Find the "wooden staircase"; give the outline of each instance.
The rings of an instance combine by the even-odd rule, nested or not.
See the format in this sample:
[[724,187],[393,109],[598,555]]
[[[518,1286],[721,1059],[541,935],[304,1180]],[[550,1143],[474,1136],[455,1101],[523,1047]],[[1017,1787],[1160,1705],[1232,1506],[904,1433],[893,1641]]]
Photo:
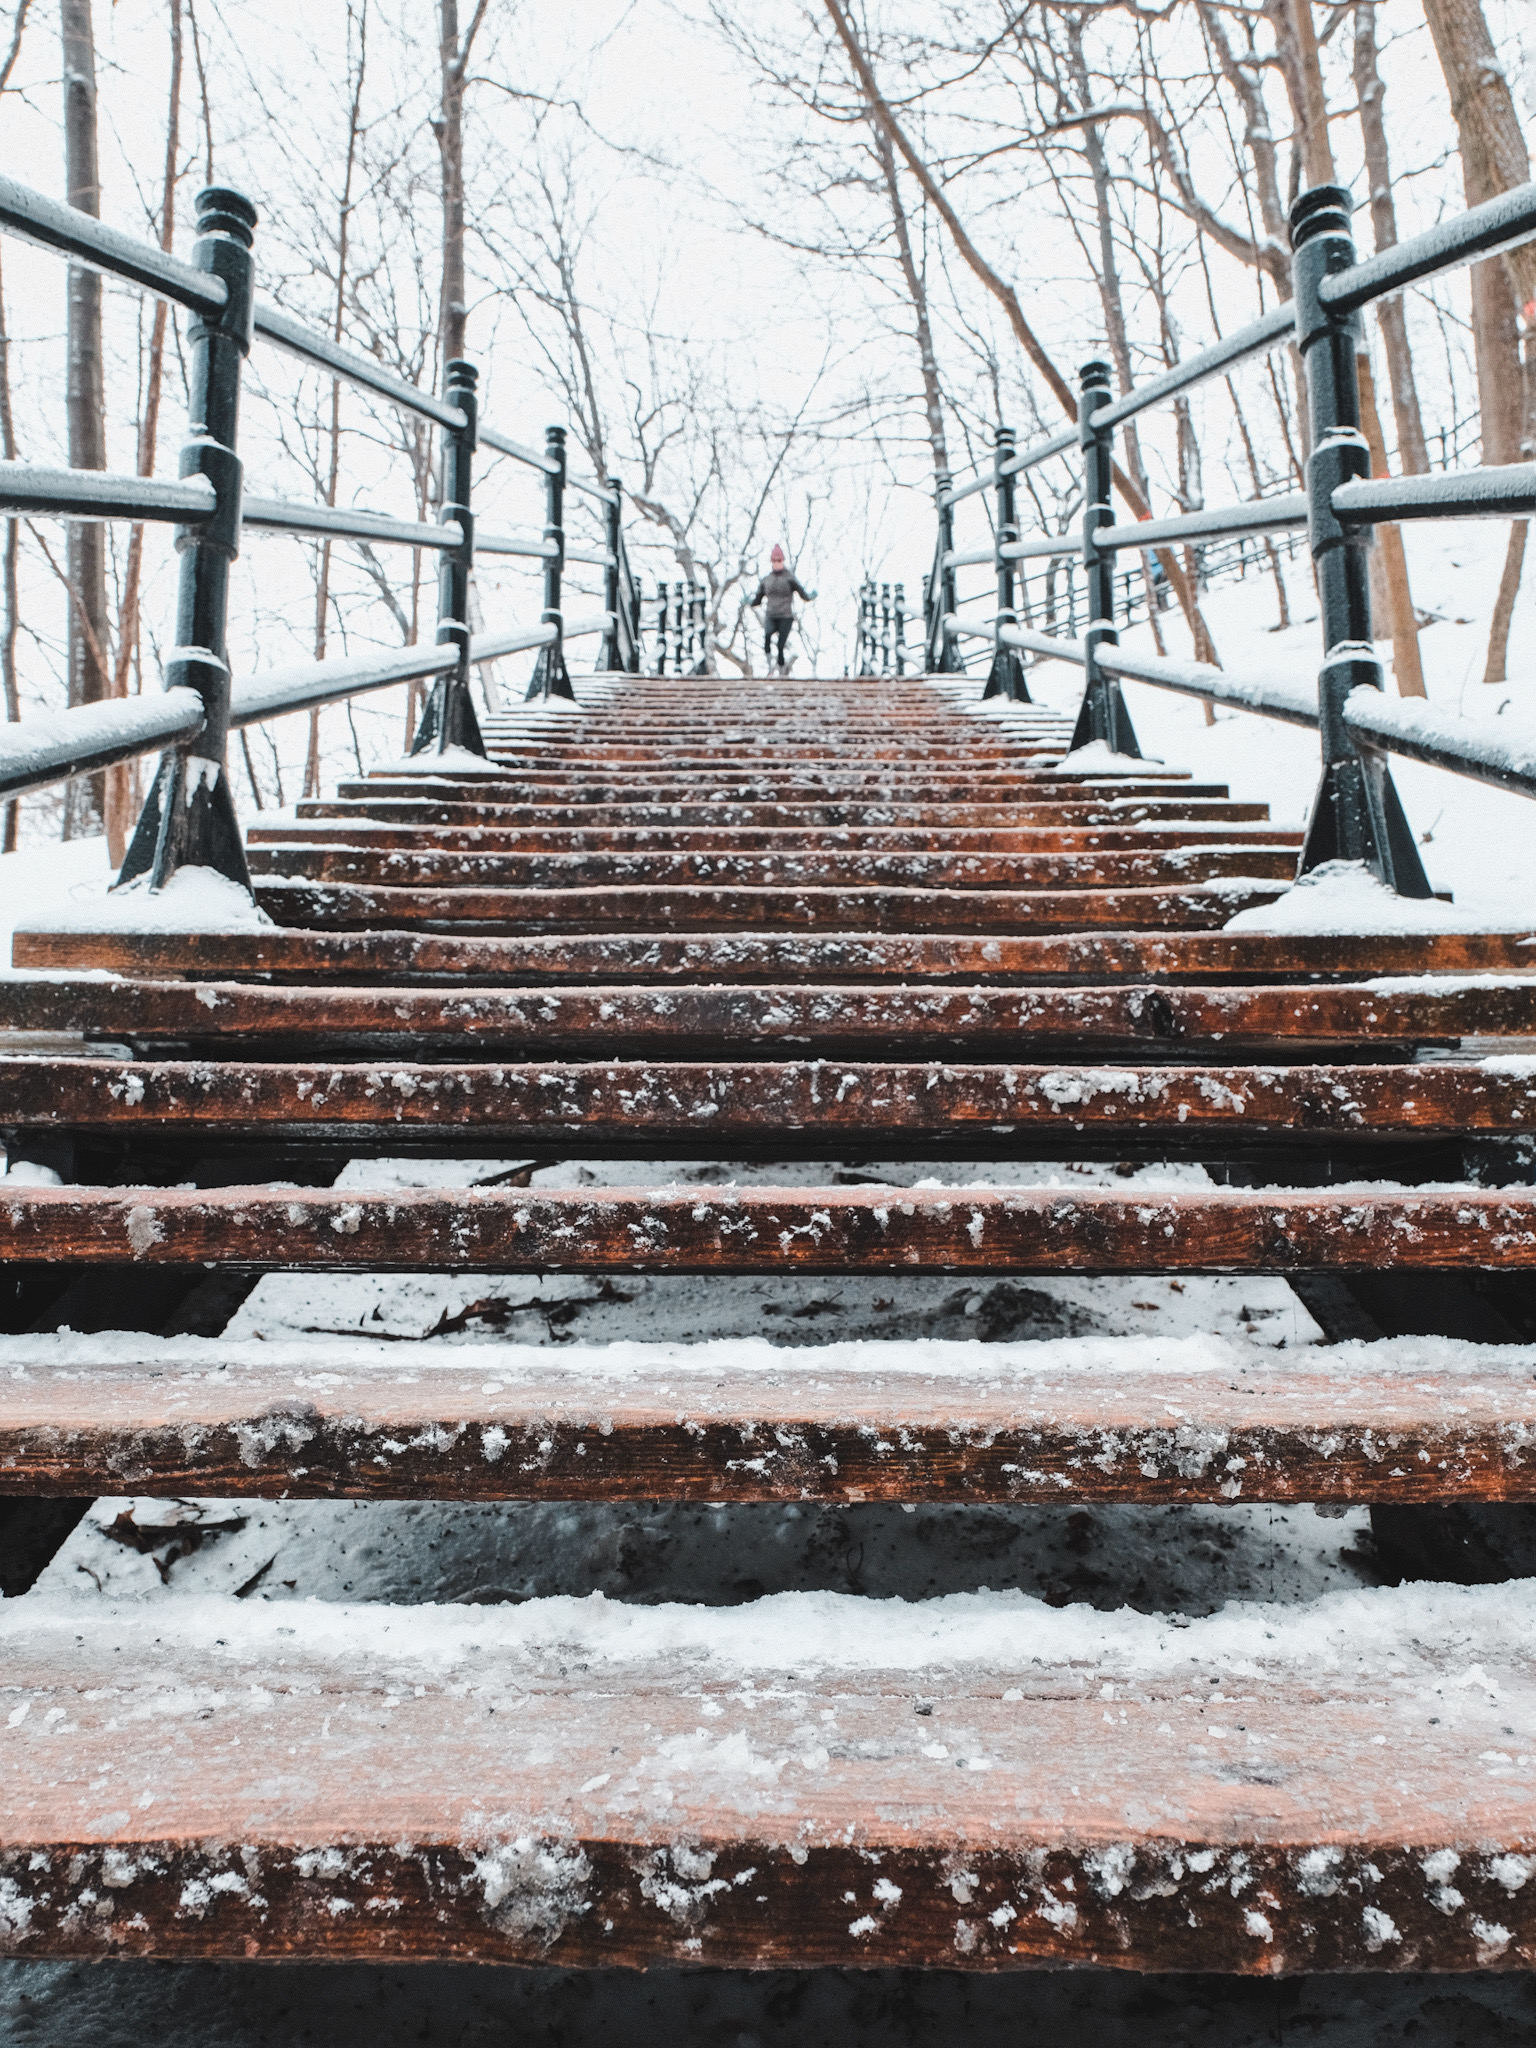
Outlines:
[[[1407,1289],[1429,1275],[1471,1304],[1536,1266],[1536,931],[1305,937],[1223,929],[1288,886],[1299,836],[1181,774],[1073,771],[1064,722],[1026,705],[992,716],[937,682],[621,679],[594,687],[591,706],[494,720],[486,766],[377,771],[248,834],[262,924],[219,931],[20,931],[1,997],[0,1115],[14,1158],[53,1168],[0,1189],[13,1337],[0,1344],[0,1491],[21,1494],[786,1502],[1512,1502],[1536,1499],[1536,1355],[1526,1343],[1446,1344],[1432,1363],[1380,1341],[1153,1369],[1134,1344],[1041,1365],[868,1341],[822,1351],[651,1347],[623,1360],[511,1351],[275,1360],[160,1340],[138,1305],[225,1272],[1283,1274],[1320,1305],[1364,1275]],[[1536,1597],[1520,1585],[1401,1587],[1197,1619],[1047,1608],[1000,1592],[910,1604],[789,1595],[728,1609],[547,1600],[501,1609],[17,1600],[0,1607],[0,1949],[19,1955],[291,1956],[1001,1968],[1065,1962],[1211,1971],[1536,1965]],[[335,1188],[347,1159],[839,1161],[833,1183]],[[1039,1185],[892,1184],[877,1168],[958,1160],[1184,1164],[1172,1183],[1041,1175]]]

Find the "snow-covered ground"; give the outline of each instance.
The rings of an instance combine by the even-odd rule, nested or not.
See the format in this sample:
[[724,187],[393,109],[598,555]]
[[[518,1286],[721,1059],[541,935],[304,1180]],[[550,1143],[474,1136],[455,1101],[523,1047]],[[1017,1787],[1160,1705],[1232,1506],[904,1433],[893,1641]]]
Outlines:
[[[1510,682],[1490,688],[1482,683],[1487,633],[1509,529],[1500,521],[1403,528],[1415,607],[1433,617],[1420,633],[1420,653],[1430,702],[1439,710],[1479,722],[1503,716],[1536,721],[1536,664],[1529,653],[1536,630],[1536,570],[1525,576],[1510,632]],[[1433,888],[1451,892],[1458,910],[1501,926],[1533,917],[1531,878],[1536,868],[1536,802],[1427,765],[1394,756],[1392,771]],[[1227,782],[1235,799],[1269,801],[1276,824],[1302,826],[1314,796],[1319,774],[1317,735],[1303,728],[1250,714],[1218,710],[1211,726],[1201,702],[1142,684],[1125,683],[1124,693],[1143,752],[1189,770],[1199,779]],[[1300,554],[1285,565],[1292,626],[1277,631],[1278,600],[1268,569],[1252,568],[1245,579],[1213,586],[1200,600],[1224,668],[1245,678],[1314,687],[1322,651],[1310,565]],[[1052,708],[1074,712],[1081,693],[1081,671],[1052,662],[1030,670],[1030,691]],[[1177,658],[1192,658],[1193,649],[1181,616],[1173,609],[1161,616],[1167,652]],[[1150,626],[1144,622],[1122,635],[1125,646],[1155,654]],[[1391,642],[1383,640],[1376,649],[1391,676]]]

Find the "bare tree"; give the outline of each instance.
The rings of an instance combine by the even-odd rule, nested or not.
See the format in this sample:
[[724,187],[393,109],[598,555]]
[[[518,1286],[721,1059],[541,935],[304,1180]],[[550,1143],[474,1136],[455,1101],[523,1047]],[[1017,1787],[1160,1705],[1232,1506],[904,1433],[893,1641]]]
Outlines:
[[[19,721],[21,713],[16,651],[19,626],[18,567],[19,521],[13,517],[6,520],[3,565],[4,624],[0,632],[0,680],[8,722]],[[0,453],[9,462],[18,457],[12,399],[10,356],[3,287],[0,282]],[[0,93],[5,92],[20,51],[30,0],[17,0],[9,47],[0,72]],[[19,803],[13,800],[5,804],[0,851],[15,851],[19,826]]]
[[[106,467],[100,275],[81,264],[68,268],[67,357],[68,458],[72,467],[100,470]],[[72,706],[99,700],[110,694],[111,678],[106,665],[108,638],[105,567],[107,529],[100,523],[72,522],[68,524],[65,579],[69,599],[68,700]],[[72,207],[99,216],[95,58],[91,0],[61,0],[66,196]],[[99,774],[75,779],[65,789],[64,837],[90,836],[103,830],[107,777]]]
[[473,43],[488,11],[489,0],[476,0],[471,20],[460,39],[458,0],[439,0],[441,107],[433,123],[442,163],[442,290],[440,320],[443,361],[464,357],[468,306],[465,276],[465,224],[463,126],[464,87]]
[[[346,148],[342,186],[338,207],[336,238],[336,266],[332,337],[338,344],[342,339],[347,298],[353,191],[362,126],[362,99],[366,74],[368,15],[368,0],[347,0],[349,83]],[[325,658],[331,597],[332,539],[327,535],[320,543],[316,584],[314,655],[317,662]],[[331,379],[327,466],[323,491],[323,503],[334,508],[339,480],[341,432],[341,379]],[[320,713],[317,707],[310,712],[308,748],[303,789],[305,799],[318,795],[320,787]]]
[[[1474,206],[1530,178],[1529,156],[1504,73],[1478,0],[1424,0],[1424,9],[1448,89],[1459,138],[1465,197]],[[1471,274],[1474,338],[1482,420],[1482,461],[1508,464],[1529,455],[1532,439],[1532,402],[1536,392],[1536,341],[1530,326],[1536,315],[1536,251],[1528,245],[1473,266]],[[1492,621],[1484,677],[1485,684],[1505,681],[1509,632],[1523,566],[1528,522],[1513,521]],[[1522,365],[1520,313],[1527,321]]]
[[[159,226],[160,247],[168,251],[173,247],[180,144],[180,106],[183,60],[182,0],[169,0],[170,76]],[[144,534],[142,522],[130,527],[119,609],[117,645],[111,695],[128,696],[129,672],[138,654]],[[136,473],[145,477],[153,475],[156,457],[168,311],[166,300],[155,298],[136,451]],[[108,774],[105,823],[111,865],[121,866],[139,800],[137,764],[129,764]]]
[[[1379,252],[1395,245],[1398,239],[1384,109],[1384,89],[1377,62],[1375,0],[1354,0],[1353,72],[1363,141],[1375,248]],[[1390,380],[1400,466],[1405,474],[1425,474],[1429,467],[1402,298],[1396,294],[1377,302],[1376,309]]]

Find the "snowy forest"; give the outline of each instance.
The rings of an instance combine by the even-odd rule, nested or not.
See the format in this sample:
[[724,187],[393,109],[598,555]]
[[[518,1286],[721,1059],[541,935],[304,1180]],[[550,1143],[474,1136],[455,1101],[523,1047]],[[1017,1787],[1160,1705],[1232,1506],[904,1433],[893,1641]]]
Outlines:
[[[986,462],[999,423],[1026,437],[1062,425],[1080,361],[1104,351],[1123,390],[1288,296],[1287,206],[1303,187],[1337,180],[1354,192],[1356,244],[1368,253],[1531,176],[1524,127],[1536,103],[1536,8],[1513,0],[1076,0],[814,1],[771,11],[730,0],[578,0],[556,11],[503,0],[333,0],[307,10],[237,0],[12,0],[0,45],[0,112],[10,173],[139,237],[186,252],[196,190],[232,184],[257,206],[256,275],[264,296],[406,379],[437,390],[450,357],[479,365],[484,417],[533,446],[550,423],[568,427],[573,473],[620,479],[629,552],[650,603],[658,578],[702,586],[713,665],[727,675],[761,665],[748,603],[775,541],[818,589],[800,659],[816,673],[847,668],[860,581],[905,579],[910,614],[932,552],[934,476]],[[172,476],[185,420],[184,315],[128,287],[9,240],[0,253],[0,436],[6,458]],[[1528,247],[1379,305],[1367,319],[1364,418],[1378,472],[1515,460],[1529,446],[1536,256]],[[6,521],[0,659],[7,715],[158,689],[173,613],[175,555],[170,529]],[[439,453],[424,422],[261,346],[246,370],[241,434],[248,489],[433,519]],[[237,677],[278,663],[415,644],[436,618],[433,563],[361,542],[249,536],[232,583],[230,642]],[[1263,357],[1125,431],[1119,455],[1135,501],[1160,513],[1298,488],[1308,432],[1291,358]],[[340,774],[398,756],[419,714],[419,685],[249,729],[232,764],[246,811],[278,809]],[[114,862],[137,813],[145,767],[137,762],[6,807],[3,843],[102,836]],[[1402,692],[1423,692],[1419,640],[1443,601],[1390,529],[1374,553],[1378,627]],[[1477,629],[1474,681],[1505,684],[1520,613],[1525,527],[1500,529]],[[481,560],[475,618],[494,628],[538,618],[536,564]],[[476,483],[482,516],[528,529],[543,522],[536,476],[486,453]],[[1152,629],[1206,660],[1225,656],[1191,556],[1176,611]],[[1303,569],[1269,541],[1243,567],[1273,621],[1288,626]],[[1032,523],[1064,530],[1081,511],[1067,465],[1029,472]],[[598,545],[597,508],[571,496],[572,547]],[[512,703],[528,682],[517,656],[487,686]]]

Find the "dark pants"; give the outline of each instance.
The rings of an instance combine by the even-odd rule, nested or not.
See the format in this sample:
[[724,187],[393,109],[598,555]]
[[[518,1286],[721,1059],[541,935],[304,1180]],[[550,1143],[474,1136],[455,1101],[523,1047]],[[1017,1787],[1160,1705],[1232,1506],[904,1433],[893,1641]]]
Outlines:
[[768,616],[764,620],[765,633],[764,648],[765,656],[771,656],[775,637],[778,641],[777,664],[782,669],[785,665],[788,638],[793,622],[792,618]]

